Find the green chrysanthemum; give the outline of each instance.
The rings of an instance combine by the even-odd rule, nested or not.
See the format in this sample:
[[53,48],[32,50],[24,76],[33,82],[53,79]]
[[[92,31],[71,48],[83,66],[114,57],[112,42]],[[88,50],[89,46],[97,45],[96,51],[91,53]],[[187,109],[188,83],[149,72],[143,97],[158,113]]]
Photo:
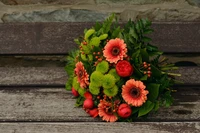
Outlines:
[[86,89],[80,87],[78,90],[78,93],[82,96],[84,96],[84,94],[86,91]]
[[99,87],[102,86],[102,81],[104,77],[102,73],[98,71],[94,71],[91,75],[90,78],[90,82],[94,84]]
[[100,92],[100,88],[93,83],[90,83],[89,87],[89,91],[94,95],[98,95]]
[[89,54],[91,51],[90,47],[87,45],[81,44],[83,50],[85,54]]
[[89,61],[92,61],[93,59],[93,55],[91,54],[86,55],[88,56]]
[[116,69],[111,69],[109,72],[109,74],[113,75],[115,78],[116,82],[120,80],[120,76],[117,74]]
[[103,88],[112,88],[115,84],[116,81],[113,75],[109,74],[105,74],[107,75],[104,75],[103,80],[103,85],[102,83]]
[[93,59],[93,55],[91,54],[81,54],[81,59],[84,61],[92,61]]
[[80,84],[78,82],[78,78],[76,77],[74,77],[72,83],[72,85],[76,91],[77,90],[80,88]]
[[105,61],[103,61],[99,63],[98,64],[96,68],[96,71],[98,71],[104,74],[108,71],[109,67],[109,66],[108,62],[104,60]]
[[83,61],[87,61],[87,59],[86,54],[81,54],[81,58]]
[[98,47],[101,41],[100,41],[99,37],[93,37],[90,41],[90,45],[93,46],[94,46]]
[[113,96],[117,95],[118,91],[118,88],[116,84],[114,87],[108,89],[104,89],[104,94],[108,96],[115,97]]

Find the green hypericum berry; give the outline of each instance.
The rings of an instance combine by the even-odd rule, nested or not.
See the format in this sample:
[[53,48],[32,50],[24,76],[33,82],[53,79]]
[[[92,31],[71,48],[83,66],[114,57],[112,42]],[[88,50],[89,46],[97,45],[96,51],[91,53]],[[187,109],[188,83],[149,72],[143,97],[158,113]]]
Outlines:
[[116,81],[113,75],[109,74],[105,74],[107,75],[104,75],[103,80],[103,85],[102,83],[103,88],[112,88],[115,84]]
[[120,80],[120,76],[117,74],[116,69],[111,69],[109,72],[109,74],[113,75],[115,77],[116,81],[116,82]]
[[117,95],[118,91],[118,88],[116,84],[114,87],[108,89],[104,89],[104,94],[108,96],[115,97],[113,96]]
[[101,72],[97,71],[95,71],[91,74],[90,78],[90,82],[94,84],[99,87],[102,86],[102,81],[104,77],[104,76]]
[[93,37],[90,41],[90,43],[88,43],[92,46],[94,46],[98,47],[101,41],[100,41],[99,37]]
[[79,85],[78,78],[76,77],[73,78],[72,86],[73,86],[75,90],[78,90],[80,87],[80,83]]
[[109,66],[108,62],[104,60],[105,61],[103,61],[99,63],[98,64],[96,67],[96,71],[98,71],[102,73],[103,74],[104,74],[108,71],[109,67]]
[[78,92],[81,96],[84,96],[84,94],[86,91],[86,89],[79,87]]
[[89,91],[94,95],[98,95],[100,92],[100,88],[93,83],[90,83],[89,87]]

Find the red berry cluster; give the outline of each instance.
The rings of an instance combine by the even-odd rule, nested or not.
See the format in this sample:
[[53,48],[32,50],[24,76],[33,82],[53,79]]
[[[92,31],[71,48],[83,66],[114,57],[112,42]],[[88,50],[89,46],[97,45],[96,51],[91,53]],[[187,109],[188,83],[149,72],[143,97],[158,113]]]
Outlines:
[[97,60],[94,65],[94,66],[98,66],[96,65],[103,60],[102,53],[100,52],[93,52],[93,56],[94,54],[95,59],[97,59]]
[[151,64],[147,64],[146,62],[143,62],[143,68],[145,69],[144,74],[146,75],[147,73],[148,77],[151,77],[152,72],[151,71]]

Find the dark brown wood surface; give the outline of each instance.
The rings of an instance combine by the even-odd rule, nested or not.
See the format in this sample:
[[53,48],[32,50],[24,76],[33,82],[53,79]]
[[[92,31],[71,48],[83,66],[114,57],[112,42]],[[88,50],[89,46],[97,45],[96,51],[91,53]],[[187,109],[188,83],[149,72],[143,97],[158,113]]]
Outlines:
[[[72,96],[71,92],[65,90],[64,86],[68,78],[67,74],[64,70],[64,64],[63,56],[76,47],[73,39],[81,35],[84,28],[90,27],[95,23],[66,23],[14,23],[0,24],[0,133],[25,133],[29,132],[40,133],[59,133],[70,132],[74,133],[83,132],[91,133],[96,132],[125,132],[152,133],[156,132],[163,133],[171,133],[175,132],[188,133],[199,133],[200,131],[200,68],[200,53],[200,22],[173,22],[153,23],[152,28],[156,31],[150,36],[153,39],[152,44],[157,45],[162,51],[166,52],[166,56],[169,57],[169,62],[175,63],[181,67],[175,72],[183,75],[177,79],[184,82],[184,84],[177,84],[174,88],[177,92],[173,93],[174,99],[174,104],[169,108],[160,108],[157,114],[151,113],[147,119],[138,119],[131,123],[103,123],[100,118],[93,119],[80,108],[75,107],[76,99]],[[40,57],[36,55],[41,54]]]
[[[90,27],[94,25],[94,23],[72,23],[68,22],[66,23],[12,23],[0,24],[0,54],[65,54],[75,48],[77,47],[73,40],[83,34],[83,30]],[[150,35],[153,39],[152,44],[159,46],[160,49],[165,52],[172,53],[177,52],[182,53],[186,53],[190,52],[199,53],[200,49],[200,44],[199,46],[200,38],[200,22],[186,22],[174,23],[164,22],[162,23],[154,23],[152,26],[155,32]]]
[[[86,121],[84,122],[93,121],[100,121],[100,119],[95,119],[91,117],[81,108],[75,107],[75,103],[76,99],[72,96],[71,92],[67,91],[63,88],[45,88],[37,87],[39,88],[33,87],[29,88],[23,87],[14,88],[10,88],[0,87],[0,103],[1,107],[0,116],[0,122],[7,121],[22,121],[26,122],[31,121],[39,121],[43,122],[48,121],[66,121],[64,122],[72,121],[70,122],[77,121]],[[179,87],[175,88],[178,92],[173,94],[174,96],[174,105],[169,108],[161,108],[157,114],[152,113],[147,119],[141,120],[139,119],[135,121],[159,121],[163,122],[168,121],[200,121],[200,112],[199,108],[200,104],[200,87]]]

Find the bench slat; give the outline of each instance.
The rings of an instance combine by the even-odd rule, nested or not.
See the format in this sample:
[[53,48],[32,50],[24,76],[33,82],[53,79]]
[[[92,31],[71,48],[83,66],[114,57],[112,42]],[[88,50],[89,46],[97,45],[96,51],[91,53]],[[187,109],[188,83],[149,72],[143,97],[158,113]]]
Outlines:
[[[4,67],[0,67],[0,86],[15,86],[15,85],[19,86],[26,85],[55,85],[53,86],[60,85],[65,85],[66,82],[68,78],[66,73],[63,67],[7,67],[9,68]],[[195,85],[199,85],[200,83],[200,76],[199,78],[200,72],[200,67],[180,67],[179,70],[174,71],[177,73],[179,73],[183,75],[180,77],[176,77],[176,79],[182,81],[186,84]]]
[[[49,121],[66,121],[64,122],[71,121],[100,121],[100,119],[94,119],[84,112],[82,108],[78,108],[74,106],[75,100],[71,93],[67,91],[63,88],[8,88],[1,88],[0,93],[0,104],[1,108],[0,115],[0,121],[44,121],[42,122]],[[199,109],[200,103],[200,87],[195,87],[188,88],[180,87],[182,88],[177,88],[178,92],[174,94],[175,100],[174,104],[172,107],[165,109],[160,109],[157,114],[152,114],[148,117],[147,121],[200,121],[200,107]],[[139,119],[135,121],[140,121]]]
[[0,86],[8,85],[12,86],[19,85],[64,85],[68,78],[66,73],[63,67],[7,67],[9,68],[4,67],[0,67]]
[[[65,54],[75,48],[77,48],[73,40],[83,34],[83,30],[94,25],[94,23],[77,23],[79,22],[73,23],[67,22],[65,23],[12,23],[0,24],[0,54]],[[153,44],[157,45],[162,51],[171,53],[178,52],[185,53],[190,52],[194,52],[199,53],[200,49],[200,44],[199,46],[200,38],[200,22],[183,22],[175,23],[162,22],[158,23],[154,23],[152,26],[155,31],[151,36],[153,40]]]
[[94,123],[88,122],[82,122],[70,123],[66,122],[68,123],[1,123],[0,126],[0,132],[5,133],[12,133],[10,132],[21,133],[33,132],[36,133],[66,133],[66,131],[72,133],[78,133],[83,132],[92,133],[96,132],[113,133],[119,132],[123,131],[129,133],[135,132],[140,133],[153,133],[157,132],[162,133],[175,133],[173,132],[187,133],[191,132],[192,133],[199,133],[200,131],[200,122],[160,122],[150,123],[146,122],[120,123],[106,123],[98,122]]

